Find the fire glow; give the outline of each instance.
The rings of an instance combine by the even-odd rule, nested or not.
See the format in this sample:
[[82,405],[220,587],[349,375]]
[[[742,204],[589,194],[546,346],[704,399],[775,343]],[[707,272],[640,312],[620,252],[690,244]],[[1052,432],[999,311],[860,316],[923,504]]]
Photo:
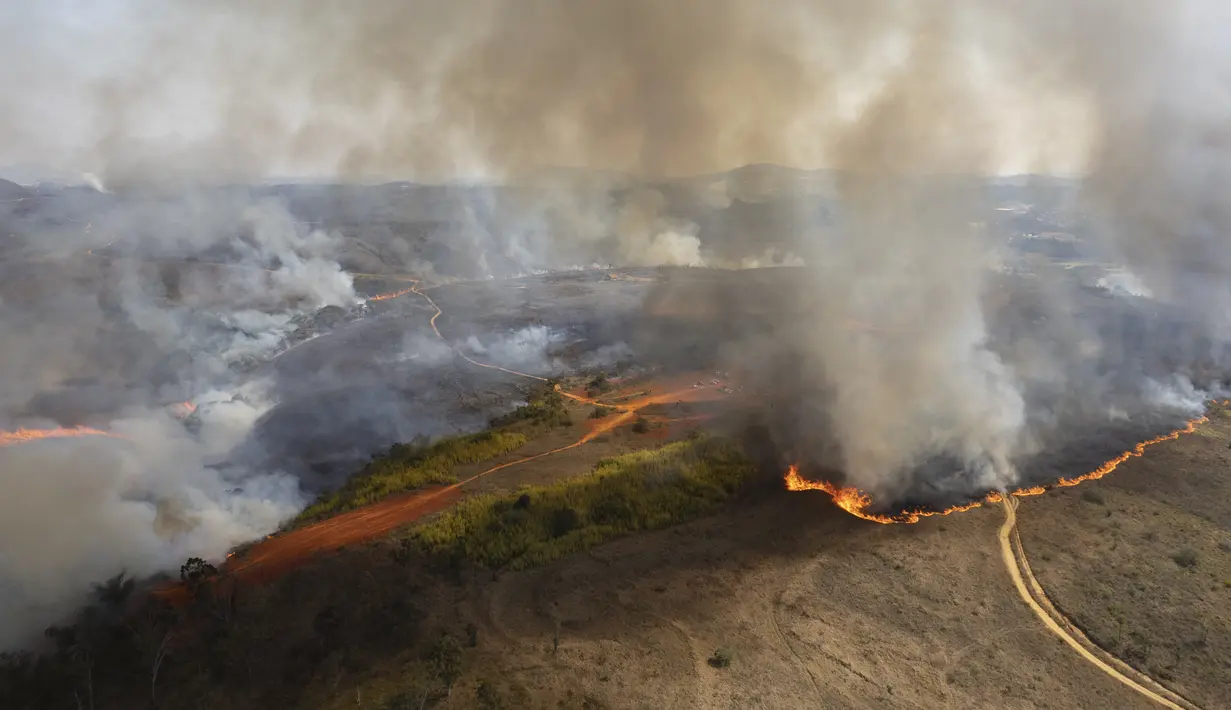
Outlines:
[[366,299],[370,302],[379,302],[394,299],[408,294],[414,292],[414,288],[412,287],[401,290],[378,295]]
[[28,429],[22,428],[9,432],[0,432],[0,447],[11,446],[49,439],[97,436],[121,438],[113,434],[103,431],[87,427],[80,426],[72,428],[59,427],[54,429]]
[[190,401],[186,401],[184,402],[175,404],[170,407],[173,416],[179,419],[186,419],[197,411],[197,406]]
[[[850,514],[863,519],[882,524],[914,524],[927,517],[943,516],[967,511],[987,505],[1000,503],[1004,497],[1003,493],[995,491],[988,493],[983,499],[939,510],[906,510],[890,514],[880,514],[872,512],[873,500],[869,493],[854,487],[841,487],[827,481],[811,481],[801,477],[797,465],[791,465],[784,478],[786,489],[793,492],[815,490],[823,491],[831,497],[836,505]],[[1206,415],[1189,421],[1182,428],[1137,444],[1133,448],[1109,460],[1093,471],[1074,478],[1061,478],[1051,485],[1022,488],[1012,491],[1009,495],[1017,497],[1027,497],[1040,495],[1054,488],[1073,487],[1087,481],[1100,479],[1113,471],[1121,464],[1133,457],[1141,457],[1148,447],[1166,441],[1178,439],[1180,435],[1194,432],[1197,426],[1210,421]]]

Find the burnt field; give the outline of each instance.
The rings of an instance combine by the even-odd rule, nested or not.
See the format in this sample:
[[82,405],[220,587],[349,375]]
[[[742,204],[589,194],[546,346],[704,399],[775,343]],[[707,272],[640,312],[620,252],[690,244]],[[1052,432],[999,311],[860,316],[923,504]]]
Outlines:
[[[231,458],[263,460],[295,473],[310,491],[336,486],[371,455],[396,442],[478,430],[524,401],[530,381],[463,361],[429,326],[435,308],[405,280],[361,278],[355,282],[360,293],[401,295],[352,307],[348,313],[289,330],[274,346],[212,378],[229,386],[223,392],[211,391],[211,374],[186,379],[199,359],[183,350],[162,351],[118,318],[71,335],[81,352],[61,353],[82,375],[36,391],[10,419],[49,419],[59,425],[95,424],[133,405],[167,406],[196,397],[206,409],[243,389],[234,380],[260,383],[262,395],[274,403]],[[724,270],[662,268],[573,271],[519,278],[422,286],[441,311],[439,333],[461,352],[482,362],[541,377],[729,371],[741,382],[741,396],[730,400],[743,419],[789,429],[793,412],[825,408],[827,385],[794,377],[801,333],[830,328],[806,294],[810,271],[790,268]],[[1023,392],[1032,440],[1015,461],[1025,485],[1079,475],[1146,438],[1174,429],[1193,416],[1204,392],[1221,388],[1220,349],[1204,338],[1182,310],[1065,281],[1063,274],[995,276],[984,297],[992,349],[1027,376]],[[897,504],[940,506],[985,490],[958,464],[939,451]],[[80,284],[106,282],[108,263],[86,254],[68,265],[39,267],[36,278],[8,281],[6,298],[62,299],[52,282],[59,272]],[[832,336],[865,340],[874,348],[892,349],[929,325],[847,322]],[[136,266],[160,277],[191,281],[219,267],[181,262],[168,277],[165,264]],[[811,463],[814,473],[841,479],[841,466],[823,454]],[[1032,376],[1058,362],[1070,370],[1064,381]],[[1050,306],[1056,288],[1064,288],[1071,309],[1059,314]],[[784,468],[794,453],[780,442],[770,442]],[[1060,329],[1072,337],[1062,340],[1051,336]]]
[[[764,350],[766,362],[748,356],[768,343],[790,343],[792,334],[808,327],[808,304],[795,299],[805,271],[783,268],[735,271],[680,269],[589,271],[437,286],[426,291],[443,312],[437,322],[441,334],[473,359],[542,377],[589,375],[729,371],[741,382],[740,395],[729,400],[745,422],[772,421],[802,401],[782,394],[782,388],[798,387],[766,363],[792,359],[790,348]],[[380,311],[294,348],[271,363],[281,402],[266,418],[256,434],[286,457],[301,438],[313,449],[335,455],[349,448],[358,458],[396,440],[476,429],[524,399],[526,380],[475,366],[455,356],[427,325],[433,310],[420,295],[410,293],[380,305]],[[1210,344],[1184,335],[1194,331],[1181,311],[1166,311],[1141,299],[1113,298],[1092,289],[1080,289],[1082,311],[1070,315],[1101,351],[1082,360],[1084,389],[1038,384],[1026,393],[1036,442],[1017,461],[1024,486],[1085,474],[1137,442],[1181,426],[1201,404],[1197,390],[1175,391],[1177,376],[1214,390],[1222,385]],[[1006,360],[1039,346],[1020,325],[1037,316],[1040,293],[1036,280],[1006,276],[995,282],[989,325]],[[929,472],[898,502],[939,506],[980,491],[955,462],[941,456],[922,464]],[[893,347],[894,331],[868,331],[850,325],[850,337],[868,337]],[[822,388],[803,407],[824,402]]]

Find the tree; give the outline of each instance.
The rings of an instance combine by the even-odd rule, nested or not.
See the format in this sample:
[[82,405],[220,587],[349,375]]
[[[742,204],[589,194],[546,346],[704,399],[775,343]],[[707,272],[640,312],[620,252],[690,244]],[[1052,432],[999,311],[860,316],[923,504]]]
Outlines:
[[94,585],[93,594],[98,603],[109,610],[120,610],[124,606],[135,587],[135,580],[127,576],[126,572],[122,571],[103,583]]
[[605,372],[599,372],[587,385],[587,392],[592,397],[608,392],[612,388]]
[[452,687],[461,676],[462,668],[462,648],[457,639],[448,634],[443,634],[435,644],[428,658],[430,668],[433,674],[445,687],[447,693],[451,694]]
[[158,674],[162,664],[168,654],[169,648],[169,644],[174,636],[173,631],[168,630],[164,635],[155,652],[152,662],[150,686],[151,702],[154,707],[157,707],[156,694],[156,687]]
[[195,590],[200,584],[214,577],[218,574],[218,570],[212,565],[200,558],[194,557],[188,559],[181,568],[180,574],[182,583]]

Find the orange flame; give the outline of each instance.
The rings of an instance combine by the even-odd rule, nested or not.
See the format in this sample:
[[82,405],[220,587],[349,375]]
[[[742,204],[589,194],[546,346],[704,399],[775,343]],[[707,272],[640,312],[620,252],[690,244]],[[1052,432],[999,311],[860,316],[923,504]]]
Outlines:
[[[983,499],[939,510],[906,510],[891,514],[872,513],[868,509],[874,504],[871,495],[855,487],[840,487],[828,481],[812,481],[805,479],[799,474],[798,466],[793,464],[789,467],[784,479],[787,490],[795,492],[817,490],[827,493],[838,507],[859,518],[882,524],[914,524],[927,517],[942,516],[969,511],[987,504],[996,504],[1002,502],[1004,494],[994,491],[987,494]],[[1076,486],[1083,482],[1104,477],[1130,458],[1142,456],[1147,447],[1166,441],[1178,439],[1180,435],[1194,432],[1197,426],[1209,421],[1208,417],[1203,416],[1186,423],[1185,427],[1137,444],[1131,449],[1106,462],[1093,471],[1075,478],[1062,478],[1048,486],[1033,486],[1014,490],[1009,494],[1018,497],[1027,497],[1041,495],[1054,488]]]
[[394,299],[408,294],[414,291],[413,287],[400,290],[395,292],[391,292],[374,296],[367,299],[370,302],[376,302]]
[[89,436],[103,436],[115,438],[121,438],[113,434],[99,430],[86,427],[80,426],[72,428],[59,427],[54,429],[41,430],[20,428],[11,432],[0,432],[0,447],[5,447],[47,439]]
[[173,408],[174,416],[180,419],[185,419],[197,411],[198,406],[189,401],[175,404],[170,406]]
[[1097,480],[1112,472],[1122,463],[1133,457],[1141,457],[1147,447],[1166,441],[1178,439],[1180,435],[1194,432],[1196,427],[1209,421],[1208,416],[1203,416],[1197,419],[1190,420],[1185,427],[1137,444],[1132,450],[1127,451],[1108,461],[1093,471],[1081,476],[1072,479],[1062,478],[1057,481],[1056,485],[1060,487],[1072,487],[1089,480]]

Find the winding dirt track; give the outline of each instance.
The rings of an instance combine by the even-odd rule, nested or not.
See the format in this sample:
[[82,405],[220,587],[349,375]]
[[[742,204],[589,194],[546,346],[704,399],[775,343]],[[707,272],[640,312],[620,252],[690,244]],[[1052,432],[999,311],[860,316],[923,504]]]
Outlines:
[[1005,521],[998,531],[1002,559],[1021,598],[1052,633],[1076,651],[1086,660],[1112,678],[1153,701],[1173,710],[1200,710],[1197,706],[1114,656],[1095,644],[1056,608],[1032,573],[1018,533],[1016,511],[1020,501],[1012,496],[1006,496],[1001,500],[1005,514]]

